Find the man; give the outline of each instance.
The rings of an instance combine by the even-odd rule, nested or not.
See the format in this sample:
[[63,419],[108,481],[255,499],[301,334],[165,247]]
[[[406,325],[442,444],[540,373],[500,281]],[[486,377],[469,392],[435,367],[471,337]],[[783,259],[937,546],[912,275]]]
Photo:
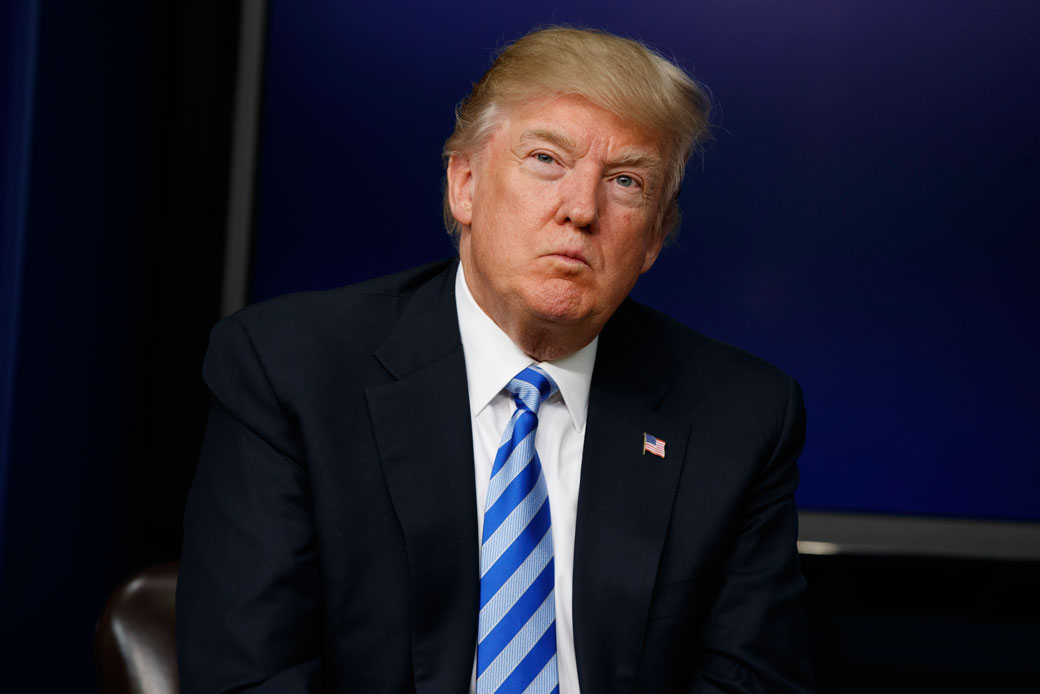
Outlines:
[[636,42],[593,31],[553,28],[530,34],[504,50],[458,111],[456,130],[447,143],[446,220],[458,239],[459,259],[329,292],[288,297],[244,310],[216,326],[204,371],[215,402],[187,512],[177,611],[183,691],[486,692],[749,692],[810,690],[793,497],[805,425],[796,382],[746,353],[715,342],[625,298],[640,274],[649,270],[678,219],[676,199],[685,161],[706,129],[708,100],[683,71]]

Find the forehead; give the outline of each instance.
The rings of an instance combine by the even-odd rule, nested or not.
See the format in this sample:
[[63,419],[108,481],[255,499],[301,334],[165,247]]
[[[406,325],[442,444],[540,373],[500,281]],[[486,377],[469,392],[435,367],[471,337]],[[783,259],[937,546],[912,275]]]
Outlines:
[[533,140],[546,140],[562,148],[579,151],[598,146],[613,151],[662,159],[664,154],[661,138],[647,131],[634,121],[626,119],[578,95],[564,95],[551,98],[540,99],[506,110],[504,114],[505,127],[500,130],[512,146]]

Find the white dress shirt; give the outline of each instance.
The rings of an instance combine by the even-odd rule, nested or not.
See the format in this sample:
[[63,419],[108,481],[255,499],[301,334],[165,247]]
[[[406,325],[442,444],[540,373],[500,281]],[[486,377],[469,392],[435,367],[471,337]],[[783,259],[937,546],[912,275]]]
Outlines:
[[[485,502],[492,465],[503,433],[516,405],[505,387],[514,376],[535,362],[559,385],[559,392],[541,404],[535,443],[548,489],[554,557],[557,658],[560,694],[580,694],[575,659],[572,612],[572,584],[575,526],[583,447],[590,386],[599,337],[579,351],[560,359],[548,362],[536,362],[515,345],[479,306],[470,292],[460,263],[456,279],[456,303],[467,374],[473,441],[478,526],[477,541],[482,537]],[[476,666],[475,661],[470,693],[475,694]]]

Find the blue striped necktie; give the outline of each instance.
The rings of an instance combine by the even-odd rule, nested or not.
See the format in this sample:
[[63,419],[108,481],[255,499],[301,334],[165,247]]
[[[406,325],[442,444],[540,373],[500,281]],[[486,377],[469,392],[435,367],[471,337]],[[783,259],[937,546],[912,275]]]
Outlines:
[[557,391],[556,383],[537,366],[530,366],[512,379],[506,388],[512,394],[517,406],[505,430],[493,465],[486,501],[480,563],[480,608],[478,628],[477,694],[558,694],[554,592],[554,568],[548,491],[534,442],[541,402]]

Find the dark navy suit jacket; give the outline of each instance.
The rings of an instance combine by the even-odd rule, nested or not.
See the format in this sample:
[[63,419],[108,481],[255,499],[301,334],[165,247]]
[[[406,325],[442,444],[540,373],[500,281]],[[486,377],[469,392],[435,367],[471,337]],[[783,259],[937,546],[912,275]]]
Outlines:
[[[203,372],[214,398],[208,429],[185,516],[185,540],[176,602],[182,691],[466,693],[476,644],[479,564],[472,443],[465,365],[454,306],[455,260],[333,291],[289,296],[251,307],[216,325]],[[601,333],[590,396],[575,537],[573,612],[577,666],[583,693],[810,691],[803,585],[796,552],[796,460],[805,438],[801,391],[792,379],[755,357],[697,334],[661,314],[629,300],[620,307]],[[642,454],[644,431],[667,442],[665,458]]]

